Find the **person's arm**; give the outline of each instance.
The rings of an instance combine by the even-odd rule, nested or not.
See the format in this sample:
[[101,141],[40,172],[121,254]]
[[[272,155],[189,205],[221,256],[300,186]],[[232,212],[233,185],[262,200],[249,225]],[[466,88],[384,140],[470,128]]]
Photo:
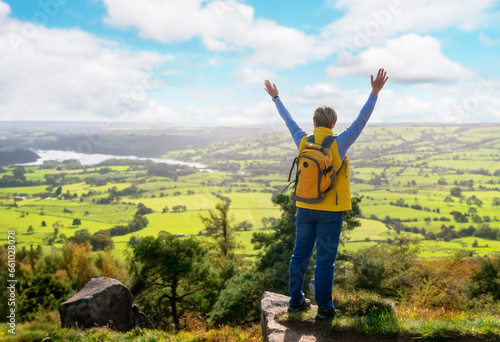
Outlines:
[[374,80],[371,74],[371,78],[372,91],[367,101],[361,110],[358,116],[348,128],[338,135],[337,139],[338,149],[341,160],[343,160],[348,149],[355,141],[359,136],[364,128],[372,113],[374,108],[380,91],[383,87],[388,78],[384,69],[379,69],[376,79]]
[[267,80],[265,82],[265,89],[272,98],[276,105],[278,111],[283,120],[284,120],[297,147],[298,148],[300,144],[302,138],[307,135],[305,131],[300,128],[286,108],[279,97],[279,93],[276,86],[272,84]]

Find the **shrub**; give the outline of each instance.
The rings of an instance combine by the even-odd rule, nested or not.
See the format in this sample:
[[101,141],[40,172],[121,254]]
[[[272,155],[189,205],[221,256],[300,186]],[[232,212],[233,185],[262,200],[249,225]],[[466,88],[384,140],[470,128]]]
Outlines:
[[354,265],[354,286],[357,288],[371,290],[379,290],[382,279],[385,271],[385,267],[383,261],[377,261],[371,258],[366,251],[361,251],[356,255],[353,263]]
[[406,294],[408,300],[414,305],[418,307],[434,309],[443,308],[447,310],[459,310],[465,308],[467,300],[467,292],[466,279],[469,277],[468,272],[467,262],[465,258],[465,253],[459,252],[454,256],[444,260],[424,260],[413,264],[410,271],[414,281],[411,287]]
[[475,273],[472,278],[473,281],[471,285],[471,292],[473,296],[487,295],[488,294],[492,295],[495,300],[500,300],[500,259],[498,259],[494,262],[489,259],[485,259],[480,265],[479,269]]
[[34,319],[37,312],[42,308],[50,310],[53,309],[57,309],[62,301],[65,300],[70,292],[70,288],[62,283],[52,278],[52,276],[48,274],[40,274],[22,280],[19,285],[19,291],[21,294],[18,303],[17,313],[20,320],[24,321]]
[[250,320],[252,315],[257,316],[260,314],[260,299],[262,295],[262,289],[263,275],[257,272],[251,270],[236,276],[230,279],[225,289],[222,290],[214,307],[209,316],[209,320],[215,324],[234,323],[239,323],[241,324]]

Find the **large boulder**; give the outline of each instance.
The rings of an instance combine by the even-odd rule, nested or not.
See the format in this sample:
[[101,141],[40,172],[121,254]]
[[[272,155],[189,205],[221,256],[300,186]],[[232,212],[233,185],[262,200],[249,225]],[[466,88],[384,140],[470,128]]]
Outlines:
[[98,276],[90,280],[79,292],[69,299],[61,304],[59,310],[62,328],[87,328],[99,326],[106,326],[119,331],[127,331],[137,326],[145,328],[153,328],[153,325],[146,315],[140,311],[136,305],[133,305],[134,298],[129,289],[116,279]]

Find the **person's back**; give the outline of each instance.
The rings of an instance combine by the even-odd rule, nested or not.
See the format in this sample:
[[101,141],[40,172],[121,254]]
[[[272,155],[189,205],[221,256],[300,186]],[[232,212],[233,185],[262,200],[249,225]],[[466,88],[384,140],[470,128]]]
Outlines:
[[[350,126],[336,137],[330,147],[334,164],[339,170],[334,187],[327,192],[323,200],[317,203],[296,202],[297,209],[296,218],[296,239],[293,256],[290,263],[289,282],[290,301],[288,311],[294,312],[306,309],[310,306],[310,301],[306,299],[302,290],[305,274],[316,242],[315,291],[315,297],[318,307],[318,313],[316,318],[322,319],[334,316],[337,311],[333,306],[332,291],[335,261],[339,243],[344,211],[351,210],[351,206],[349,172],[349,161],[346,155],[347,150],[356,140],[365,126],[374,108],[379,92],[383,87],[388,78],[384,69],[379,69],[376,79],[371,76],[372,92],[358,116]],[[275,103],[279,113],[287,125],[297,147],[300,152],[307,142],[307,134],[299,127],[281,101],[279,97],[279,93],[275,85],[266,80],[265,89],[272,98]],[[333,135],[333,129],[337,121],[337,115],[333,108],[326,106],[321,106],[315,110],[313,120],[315,128],[313,132],[315,143],[320,145],[327,136]]]

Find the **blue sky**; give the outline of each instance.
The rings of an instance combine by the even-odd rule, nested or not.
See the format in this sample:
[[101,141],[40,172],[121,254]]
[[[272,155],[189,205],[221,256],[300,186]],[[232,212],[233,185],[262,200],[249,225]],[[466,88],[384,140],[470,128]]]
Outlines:
[[344,0],[302,1],[222,0],[212,1],[190,0],[50,0],[30,1],[0,0],[0,120],[36,120],[131,121],[164,122],[179,126],[268,124],[270,128],[280,125],[278,114],[263,87],[263,81],[267,78],[277,85],[283,102],[298,121],[310,123],[313,109],[324,104],[335,107],[341,122],[350,122],[354,119],[370,93],[370,77],[380,66],[387,69],[390,79],[380,94],[371,122],[456,123],[500,121],[500,0],[388,0]]

